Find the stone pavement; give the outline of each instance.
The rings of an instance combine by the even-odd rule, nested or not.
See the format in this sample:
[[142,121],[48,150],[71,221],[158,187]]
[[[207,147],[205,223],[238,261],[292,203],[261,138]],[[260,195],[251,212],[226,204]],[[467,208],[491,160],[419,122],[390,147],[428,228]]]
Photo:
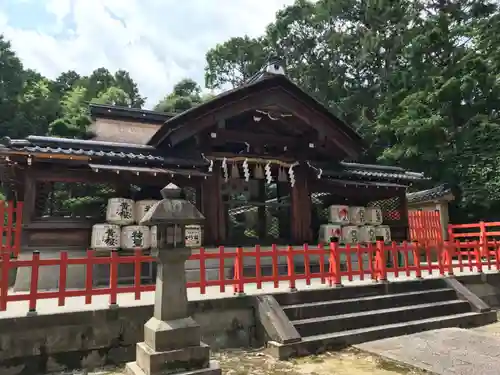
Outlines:
[[386,339],[355,345],[357,349],[403,364],[425,370],[437,375],[500,375],[500,337],[488,333],[484,330],[470,330],[455,328],[442,329]]
[[[109,307],[109,295],[92,296],[92,304],[85,304],[85,297],[75,297],[67,298],[65,306],[58,306],[58,302],[56,298],[48,299],[41,299],[37,301],[37,315],[79,311],[91,311],[99,309],[105,309]],[[206,294],[201,294],[199,288],[188,288],[188,300],[201,300],[234,297],[233,286],[227,285],[224,293],[221,293],[218,286],[210,287],[206,287]],[[246,294],[251,295],[285,292],[289,290],[289,285],[288,281],[281,281],[276,289],[273,282],[266,282],[262,283],[262,287],[258,289],[256,283],[249,283],[244,286]],[[118,305],[124,307],[131,306],[152,305],[154,302],[154,292],[143,292],[140,299],[136,300],[133,293],[127,293],[119,294],[117,300]],[[21,301],[17,302],[9,302],[6,311],[0,312],[0,319],[26,316],[28,310],[28,301]],[[301,290],[329,288],[328,284],[322,284],[319,279],[312,279],[310,285],[306,285],[305,280],[297,280],[296,285],[296,289]],[[397,276],[393,273],[388,273],[388,281],[408,281],[416,279],[415,272],[404,273],[400,272]],[[353,276],[353,280],[349,281],[347,277],[342,278],[343,285],[359,285],[368,284],[373,282],[367,275],[362,281],[359,276]],[[426,271],[422,271],[422,278],[440,278],[436,269],[431,275]],[[461,271],[456,267],[454,271],[456,276],[474,274],[476,270],[459,272]],[[28,294],[25,292],[20,292],[14,294]],[[485,273],[498,271],[485,271]],[[10,294],[15,292],[9,291]]]

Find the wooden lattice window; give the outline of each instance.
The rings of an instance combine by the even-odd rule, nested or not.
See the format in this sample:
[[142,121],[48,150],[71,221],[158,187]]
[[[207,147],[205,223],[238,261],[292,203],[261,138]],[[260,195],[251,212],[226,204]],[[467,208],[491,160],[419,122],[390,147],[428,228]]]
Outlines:
[[377,207],[382,210],[383,220],[384,224],[399,223],[407,223],[407,218],[404,212],[404,205],[401,198],[396,196],[387,199],[375,201],[368,203],[368,207]]
[[290,236],[290,201],[289,194],[283,192],[277,184],[268,184],[261,180],[251,180],[247,182],[238,179],[228,181],[223,190],[223,201],[225,210],[227,214],[227,238],[229,243],[234,245],[257,244],[268,244],[286,242]]

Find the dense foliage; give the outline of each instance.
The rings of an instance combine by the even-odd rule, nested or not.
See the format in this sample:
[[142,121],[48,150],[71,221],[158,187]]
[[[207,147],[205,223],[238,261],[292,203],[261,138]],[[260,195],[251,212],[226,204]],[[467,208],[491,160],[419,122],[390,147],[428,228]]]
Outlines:
[[437,182],[448,182],[457,188],[458,198],[453,220],[499,219],[500,213],[500,154],[497,147],[499,143],[500,69],[500,15],[495,1],[478,0],[323,0],[313,3],[303,0],[297,0],[295,4],[279,12],[275,20],[260,38],[233,38],[207,52],[206,85],[212,89],[237,85],[262,65],[269,51],[277,51],[286,59],[289,76],[359,130],[372,145],[366,160],[398,165],[426,173]]
[[[347,121],[357,127],[371,145],[365,160],[396,165],[427,173],[437,183],[446,182],[457,188],[458,195],[454,220],[498,219],[500,215],[500,153],[496,147],[500,142],[500,15],[496,1],[478,0],[322,0],[313,3],[306,0],[296,0],[295,4],[277,13],[275,20],[259,38],[234,37],[208,51],[206,55],[206,88],[220,90],[237,86],[261,68],[270,52],[276,52],[286,59],[288,76]],[[50,134],[68,137],[85,137],[89,122],[87,102],[123,105],[140,108],[145,102],[133,80],[125,70],[112,73],[103,67],[86,76],[68,70],[53,81],[24,68],[7,41],[0,36],[0,136],[23,137],[29,134]],[[180,81],[154,108],[168,112],[181,112],[207,99],[199,85],[190,79]]]

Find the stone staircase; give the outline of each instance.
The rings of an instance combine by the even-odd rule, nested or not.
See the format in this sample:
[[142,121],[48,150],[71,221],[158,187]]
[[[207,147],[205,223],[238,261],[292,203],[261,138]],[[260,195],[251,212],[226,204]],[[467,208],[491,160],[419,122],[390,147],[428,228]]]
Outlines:
[[[313,290],[279,294],[267,298],[274,298],[276,303],[267,301],[265,307],[259,311],[263,327],[268,333],[268,349],[272,354],[281,359],[318,353],[326,350],[335,349],[368,341],[446,327],[467,327],[487,324],[497,320],[496,313],[469,291],[455,279],[429,279],[415,281]],[[263,318],[263,313],[272,318]]]

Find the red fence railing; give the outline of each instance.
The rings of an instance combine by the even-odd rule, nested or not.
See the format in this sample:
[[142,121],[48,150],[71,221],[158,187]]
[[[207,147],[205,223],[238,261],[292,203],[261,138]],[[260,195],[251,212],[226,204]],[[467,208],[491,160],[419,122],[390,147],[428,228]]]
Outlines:
[[429,246],[438,246],[442,244],[443,240],[440,212],[437,210],[433,211],[413,210],[408,212],[410,239],[426,245]]
[[10,256],[16,257],[19,255],[21,239],[22,223],[22,218],[23,202],[0,201],[0,231],[1,235],[0,256],[8,254]]
[[[314,280],[331,286],[340,285],[347,281],[370,279],[375,281],[396,280],[402,276],[419,278],[424,274],[439,275],[454,274],[454,270],[480,272],[484,269],[500,269],[499,256],[500,243],[489,244],[488,251],[480,253],[480,243],[445,243],[439,248],[423,247],[416,243],[386,244],[379,242],[375,244],[343,246],[333,243],[327,248],[321,246],[311,247],[305,245],[299,249],[294,247],[263,249],[257,246],[249,252],[240,247],[230,253],[220,246],[214,253],[201,248],[199,252],[191,256],[190,260],[199,262],[199,281],[187,282],[187,288],[198,288],[201,294],[207,293],[207,288],[216,287],[217,292],[225,292],[228,286],[236,293],[244,293],[247,284],[254,284],[258,290],[264,287],[276,288],[285,283],[291,290],[295,289],[300,279],[308,286]],[[155,261],[152,257],[137,250],[131,255],[122,256],[115,250],[108,256],[96,256],[94,251],[88,250],[84,258],[69,258],[67,252],[63,251],[58,259],[41,259],[39,252],[34,252],[32,259],[17,260],[6,257],[1,264],[0,311],[5,311],[9,302],[28,301],[29,311],[36,311],[38,301],[45,299],[56,299],[59,306],[65,306],[68,298],[83,296],[85,304],[91,304],[94,296],[109,295],[109,302],[112,306],[117,303],[118,293],[133,293],[135,299],[140,299],[143,292],[155,290],[155,285],[141,284],[141,263]],[[21,293],[9,292],[8,276],[11,269],[20,267],[31,267],[31,275],[29,291]],[[39,290],[38,282],[40,269],[46,266],[57,266],[59,270],[59,279],[58,288],[51,290]],[[85,266],[84,289],[68,289],[66,286],[68,266]],[[109,265],[110,275],[107,287],[94,286],[94,265]],[[133,284],[121,286],[118,282],[118,267],[124,264],[133,265],[134,275]],[[218,278],[214,280],[207,280],[207,259],[218,271]],[[287,263],[286,273],[280,274],[280,258]],[[225,276],[228,265],[235,269],[230,278]],[[266,266],[272,270],[266,276],[262,270]]]
[[476,241],[485,243],[489,241],[500,240],[500,222],[485,222],[481,221],[473,224],[448,224],[448,230],[449,240],[462,242],[463,241]]

